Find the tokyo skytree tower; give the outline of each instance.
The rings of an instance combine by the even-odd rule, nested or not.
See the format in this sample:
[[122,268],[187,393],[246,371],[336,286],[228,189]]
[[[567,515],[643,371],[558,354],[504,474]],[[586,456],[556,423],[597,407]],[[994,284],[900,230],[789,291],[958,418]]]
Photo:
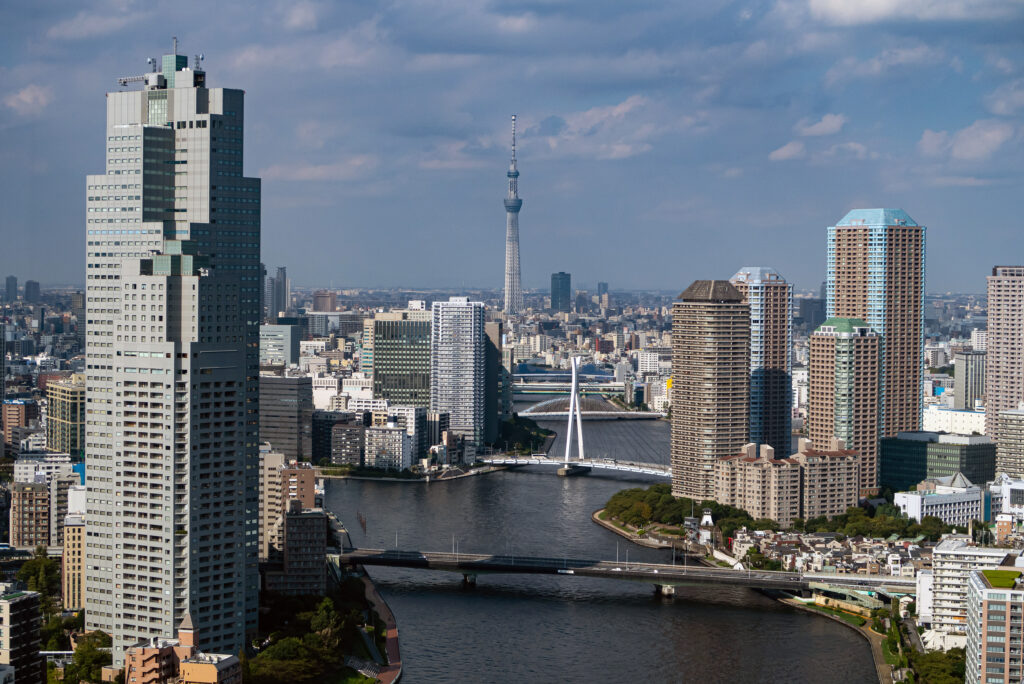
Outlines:
[[504,314],[515,315],[522,313],[524,306],[521,279],[519,251],[519,234],[518,215],[523,202],[518,195],[518,181],[519,173],[517,169],[515,129],[516,123],[516,115],[512,115],[512,155],[508,172],[508,193],[504,203],[507,214],[504,295]]

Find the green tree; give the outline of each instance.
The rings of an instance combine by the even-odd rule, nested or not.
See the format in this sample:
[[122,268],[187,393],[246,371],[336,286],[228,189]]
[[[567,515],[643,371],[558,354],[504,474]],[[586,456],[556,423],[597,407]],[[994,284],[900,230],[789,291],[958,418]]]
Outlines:
[[70,684],[81,684],[85,682],[96,682],[101,681],[102,667],[112,663],[111,653],[99,649],[104,645],[110,645],[110,636],[100,632],[94,632],[82,637],[74,653],[71,664],[66,668],[64,681]]
[[55,600],[60,594],[61,589],[60,584],[61,579],[60,566],[56,560],[48,558],[45,546],[41,546],[36,549],[34,557],[22,565],[16,576],[18,580],[25,582],[29,590],[38,592],[41,596],[41,607],[44,614],[48,615],[56,611]]

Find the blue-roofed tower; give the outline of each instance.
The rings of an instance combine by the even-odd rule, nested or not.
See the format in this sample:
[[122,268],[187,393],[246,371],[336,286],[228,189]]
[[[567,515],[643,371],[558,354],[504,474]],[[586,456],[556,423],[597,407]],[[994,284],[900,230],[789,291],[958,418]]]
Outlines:
[[879,209],[854,209],[828,230],[827,263],[827,317],[861,318],[881,336],[879,436],[884,437],[903,431],[920,429],[922,404],[924,291],[925,279],[925,229],[901,209]]

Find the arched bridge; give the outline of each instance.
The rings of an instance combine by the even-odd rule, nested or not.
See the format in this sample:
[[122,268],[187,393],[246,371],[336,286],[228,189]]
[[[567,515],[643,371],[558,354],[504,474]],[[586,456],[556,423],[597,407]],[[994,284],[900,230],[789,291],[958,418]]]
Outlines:
[[671,466],[645,462],[639,462],[611,459],[575,459],[567,461],[550,457],[546,454],[534,454],[530,456],[502,456],[481,458],[483,462],[492,465],[499,465],[512,467],[529,465],[552,466],[560,468],[568,467],[575,470],[575,474],[590,469],[594,469],[643,474],[667,478],[671,477]]

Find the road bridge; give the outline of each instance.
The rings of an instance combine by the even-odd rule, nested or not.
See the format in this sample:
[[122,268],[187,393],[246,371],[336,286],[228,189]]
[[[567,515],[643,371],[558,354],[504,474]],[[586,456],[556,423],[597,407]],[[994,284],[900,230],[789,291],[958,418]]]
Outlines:
[[667,478],[671,478],[671,470],[670,466],[651,463],[609,459],[586,458],[581,460],[575,459],[568,461],[549,457],[545,454],[534,454],[530,456],[506,456],[484,457],[479,460],[491,465],[499,465],[512,467],[529,465],[552,466],[559,468],[571,468],[577,474],[590,469],[635,473]]
[[914,593],[916,586],[914,578],[873,575],[847,575],[816,573],[808,574],[750,569],[717,568],[704,566],[546,557],[372,549],[346,549],[339,557],[340,564],[410,568],[461,573],[467,582],[473,583],[479,574],[538,574],[602,578],[642,582],[662,587],[708,584],[799,592],[822,586],[888,593]]

